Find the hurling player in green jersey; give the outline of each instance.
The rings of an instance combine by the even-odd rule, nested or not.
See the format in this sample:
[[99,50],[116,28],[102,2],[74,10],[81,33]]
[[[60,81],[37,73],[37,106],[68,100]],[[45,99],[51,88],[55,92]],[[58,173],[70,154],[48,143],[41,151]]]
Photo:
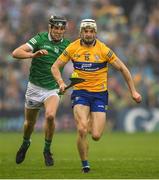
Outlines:
[[67,20],[63,17],[55,16],[51,16],[49,20],[49,31],[45,32],[39,33],[33,37],[27,42],[14,50],[12,53],[12,57],[19,59],[27,59],[31,58],[32,60],[30,69],[29,80],[25,96],[25,117],[24,126],[23,141],[16,155],[16,163],[19,164],[23,162],[25,158],[26,153],[31,143],[30,138],[33,131],[40,108],[44,106],[45,112],[45,141],[43,153],[46,166],[52,166],[54,163],[53,157],[50,149],[55,127],[54,121],[60,98],[59,99],[58,92],[58,85],[53,77],[52,78],[51,67],[52,65],[63,51],[69,44],[69,40],[65,39],[64,36]]

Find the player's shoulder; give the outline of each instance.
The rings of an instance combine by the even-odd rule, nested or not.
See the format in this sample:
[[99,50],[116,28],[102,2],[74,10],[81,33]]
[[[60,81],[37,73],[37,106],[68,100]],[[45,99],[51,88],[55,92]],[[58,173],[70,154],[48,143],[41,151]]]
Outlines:
[[68,53],[68,52],[72,53],[76,51],[78,48],[80,44],[79,42],[81,41],[77,40],[74,40],[76,41],[71,42],[67,47],[65,51]]
[[32,38],[28,40],[28,43],[33,46],[34,46],[43,42],[47,40],[48,34],[47,36],[47,32],[41,32],[39,33],[38,33],[32,37]]
[[36,34],[38,35],[36,36],[39,36],[41,38],[48,38],[48,32],[40,32]]
[[102,41],[98,39],[96,39],[96,44],[102,46],[106,46],[107,48],[107,45]]
[[66,38],[64,38],[63,41],[64,44],[69,45],[70,44],[70,40]]
[[78,39],[76,40],[72,42],[71,42],[69,46],[73,48],[74,47],[75,48],[80,45],[80,39]]
[[108,45],[105,44],[105,43],[98,39],[96,39],[97,43],[96,41],[96,45],[101,47],[103,49],[109,49]]

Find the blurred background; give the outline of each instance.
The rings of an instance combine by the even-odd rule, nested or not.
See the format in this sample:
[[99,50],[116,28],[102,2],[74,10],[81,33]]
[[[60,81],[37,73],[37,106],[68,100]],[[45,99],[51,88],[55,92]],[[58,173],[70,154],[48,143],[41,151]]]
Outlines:
[[[147,131],[145,132],[159,131],[159,42],[159,0],[72,0],[11,0],[0,0],[0,131],[21,131],[23,127],[23,123],[24,97],[27,84],[30,64],[31,59],[18,61],[11,57],[11,53],[15,48],[29,40],[33,36],[40,32],[48,30],[48,19],[51,14],[63,15],[67,17],[68,23],[66,37],[72,40],[77,39],[79,31],[79,23],[84,18],[92,18],[97,21],[98,29],[98,38],[111,48],[123,61],[129,68],[133,76],[137,88],[144,98],[141,104],[137,104],[132,100],[122,76],[110,66],[109,69],[109,104],[107,116],[107,131],[123,131],[132,133],[138,131]],[[74,121],[72,115],[70,96],[71,91],[69,91],[62,97],[61,104],[58,111],[56,121],[56,131],[73,131],[75,127]],[[42,109],[35,130],[41,131],[43,127],[43,119],[44,113]],[[63,76],[68,84],[68,78],[72,70],[72,65],[70,62],[66,67]]]

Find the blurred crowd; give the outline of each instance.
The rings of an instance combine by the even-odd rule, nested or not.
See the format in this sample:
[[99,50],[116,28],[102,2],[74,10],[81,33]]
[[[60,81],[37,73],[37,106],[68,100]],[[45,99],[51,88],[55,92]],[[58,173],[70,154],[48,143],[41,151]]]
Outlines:
[[[48,19],[51,14],[63,15],[67,18],[68,22],[66,37],[72,40],[77,39],[79,31],[79,24],[82,18],[92,18],[96,20],[98,27],[98,38],[110,47],[124,62],[129,68],[133,76],[136,85],[143,97],[143,101],[141,105],[147,108],[158,107],[159,103],[159,34],[159,4],[157,0],[86,0],[88,1],[82,0],[40,0],[36,1],[30,0],[0,0],[0,116],[13,116],[23,112],[24,102],[24,96],[28,79],[29,68],[31,60],[16,60],[11,57],[11,52],[17,47],[28,40],[38,32],[47,31],[48,27]],[[132,107],[137,106],[130,97],[128,90],[119,72],[110,67],[109,70],[109,101],[110,115],[112,112],[112,118],[115,113],[118,112],[126,107]],[[62,126],[68,126],[71,113],[71,103],[68,95],[66,95],[62,100],[61,106],[57,117],[65,119],[66,123]],[[67,79],[72,70],[71,63],[65,68],[64,77]]]

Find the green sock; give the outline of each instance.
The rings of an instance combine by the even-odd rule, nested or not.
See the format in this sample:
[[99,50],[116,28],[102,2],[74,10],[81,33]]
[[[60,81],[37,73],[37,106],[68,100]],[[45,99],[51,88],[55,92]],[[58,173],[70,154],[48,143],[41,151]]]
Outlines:
[[46,152],[50,151],[50,148],[52,140],[47,140],[45,139],[45,140],[44,152]]
[[22,146],[24,147],[28,147],[30,144],[30,138],[27,138],[23,137],[23,141]]

